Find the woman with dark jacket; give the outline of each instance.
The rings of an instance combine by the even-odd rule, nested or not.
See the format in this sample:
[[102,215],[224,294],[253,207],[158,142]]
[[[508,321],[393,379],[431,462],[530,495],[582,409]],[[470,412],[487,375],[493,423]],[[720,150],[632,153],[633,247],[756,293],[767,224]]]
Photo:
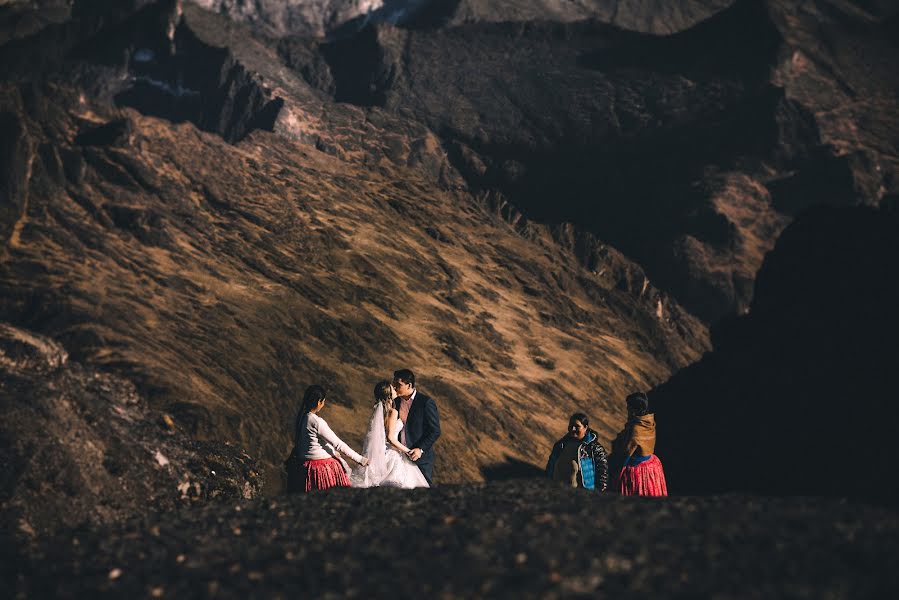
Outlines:
[[552,449],[546,468],[546,475],[551,479],[568,483],[573,487],[579,487],[600,492],[606,491],[608,484],[608,467],[606,451],[600,443],[596,432],[588,427],[588,417],[582,413],[575,413],[570,417],[567,435],[558,441]]
[[627,422],[612,444],[612,452],[613,464],[620,467],[615,483],[616,490],[622,495],[649,496],[667,496],[667,486],[661,462],[654,453],[656,436],[655,415],[649,412],[649,404],[647,396],[641,391],[628,396],[626,400],[628,415]]

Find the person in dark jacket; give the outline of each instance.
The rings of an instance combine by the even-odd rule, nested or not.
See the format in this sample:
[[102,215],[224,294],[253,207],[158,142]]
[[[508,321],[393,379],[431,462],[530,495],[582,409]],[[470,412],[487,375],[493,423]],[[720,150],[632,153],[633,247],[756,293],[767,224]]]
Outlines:
[[546,468],[546,476],[554,480],[565,482],[574,487],[579,487],[605,493],[608,486],[608,465],[606,450],[599,442],[597,433],[589,427],[588,417],[583,413],[575,413],[569,418],[568,434],[557,442],[552,449]]
[[401,369],[394,372],[392,385],[396,391],[395,407],[404,426],[400,431],[400,442],[410,448],[409,457],[419,468],[430,486],[433,487],[435,453],[434,446],[441,433],[438,409],[434,399],[416,390],[414,373],[408,369]]

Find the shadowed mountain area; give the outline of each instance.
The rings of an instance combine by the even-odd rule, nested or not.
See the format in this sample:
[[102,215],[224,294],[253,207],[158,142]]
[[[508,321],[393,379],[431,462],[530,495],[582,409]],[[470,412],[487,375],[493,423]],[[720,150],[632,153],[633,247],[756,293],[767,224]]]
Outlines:
[[581,0],[577,2],[566,0],[191,0],[198,6],[250,25],[257,31],[271,36],[338,37],[350,35],[370,23],[385,22],[413,26],[444,27],[473,22],[542,21],[570,22],[593,19],[629,30],[666,34],[686,29],[730,4],[733,0],[685,0],[678,2],[666,2],[662,0]]
[[418,26],[427,23],[431,25],[450,26],[471,23],[545,21],[563,23],[592,20],[637,32],[659,34],[670,34],[687,29],[733,3],[733,0],[687,0],[679,2],[666,2],[662,0],[585,0],[577,2],[558,0],[438,0],[413,3],[408,10],[407,25]]
[[[818,203],[876,204],[884,194],[897,193],[899,123],[895,69],[899,51],[890,41],[888,19],[842,2],[775,2],[738,1],[691,27],[666,36],[611,27],[608,19],[563,23],[538,20],[533,11],[503,13],[510,21],[466,23],[449,27],[398,28],[387,24],[369,26],[354,36],[323,43],[286,37],[279,42],[284,59],[309,81],[339,101],[380,108],[425,124],[440,137],[449,158],[472,189],[499,192],[532,219],[549,223],[573,221],[639,262],[654,281],[707,323],[745,310],[750,303],[755,272],[785,225],[803,208]],[[642,15],[664,15],[645,2]]]
[[891,474],[895,455],[893,427],[899,416],[894,394],[899,328],[899,281],[896,276],[899,258],[899,215],[893,210],[820,208],[803,215],[785,231],[758,274],[755,300],[748,315],[722,323],[713,330],[714,351],[655,390],[651,397],[660,425],[658,439],[674,489],[688,494],[739,490],[765,493],[850,495],[895,503],[899,500],[899,485]]

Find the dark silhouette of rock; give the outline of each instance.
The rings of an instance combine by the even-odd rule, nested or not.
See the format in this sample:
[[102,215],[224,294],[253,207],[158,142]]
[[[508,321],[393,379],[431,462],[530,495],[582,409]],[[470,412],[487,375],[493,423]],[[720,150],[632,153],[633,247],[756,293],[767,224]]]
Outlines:
[[13,228],[25,205],[28,166],[33,154],[33,150],[22,121],[16,113],[11,111],[2,111],[0,115],[0,240],[5,242],[13,232]]
[[720,323],[713,331],[714,350],[653,392],[651,399],[658,421],[658,449],[674,492],[748,491],[765,493],[847,495],[895,503],[899,500],[899,486],[890,474],[896,456],[891,429],[899,416],[892,394],[899,320],[895,307],[899,301],[899,284],[893,275],[899,255],[899,221],[894,213],[867,208],[819,208],[803,214],[785,231],[759,273],[754,300],[749,315]]
[[512,457],[507,457],[505,461],[494,464],[482,466],[481,470],[486,481],[502,481],[520,479],[537,479],[545,477],[545,473],[544,468]]

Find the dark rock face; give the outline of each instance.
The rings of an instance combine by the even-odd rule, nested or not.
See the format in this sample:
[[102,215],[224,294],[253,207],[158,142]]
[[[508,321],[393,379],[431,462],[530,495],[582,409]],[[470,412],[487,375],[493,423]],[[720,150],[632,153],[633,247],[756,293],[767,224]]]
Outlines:
[[[281,36],[290,34],[314,37],[323,37],[346,23],[383,9],[386,2],[381,0],[191,0],[197,5],[205,9],[225,15],[230,19],[250,24],[257,30],[273,36]],[[399,2],[388,0],[387,5],[413,5],[421,2],[410,0]]]
[[659,0],[589,0],[577,2],[568,2],[563,0],[451,0],[427,2],[412,17],[413,23],[427,22],[431,24],[454,25],[476,22],[514,22],[537,21],[571,22],[593,20],[636,32],[659,34],[670,34],[687,29],[732,4],[734,0],[689,0],[678,2],[667,2]]
[[[804,206],[817,203],[875,203],[895,185],[899,154],[885,139],[899,135],[897,112],[896,77],[886,69],[899,58],[895,48],[886,47],[886,25],[874,17],[817,8],[807,16],[788,2],[738,2],[684,31],[666,36],[623,31],[597,22],[563,24],[544,22],[493,23],[488,16],[458,27],[452,19],[417,30],[378,25],[353,36],[318,45],[318,57],[307,41],[281,40],[289,64],[338,101],[382,109],[425,124],[439,135],[450,159],[472,189],[497,191],[530,218],[542,222],[573,221],[626,253],[694,313],[711,322],[749,307],[754,273],[784,225]],[[824,50],[814,40],[820,22],[835,50]],[[871,104],[861,109],[853,99],[862,88],[871,96]],[[632,9],[652,15],[650,3],[632,3]],[[716,195],[724,185],[731,202]],[[690,11],[688,3],[678,3],[679,10]]]
[[0,45],[6,44],[7,42],[29,36],[50,24],[62,22],[69,18],[71,14],[72,3],[68,0],[44,0],[27,2],[20,0],[8,0],[0,3]]
[[275,37],[292,36],[314,37],[341,36],[353,33],[368,23],[387,22],[417,27],[445,27],[474,22],[514,22],[537,21],[569,22],[594,20],[629,30],[660,34],[669,34],[686,29],[731,4],[734,0],[684,0],[680,2],[667,2],[660,0],[583,0],[575,3],[565,0],[285,0],[190,0],[195,4],[209,10],[252,25],[255,30]]
[[[191,121],[204,130],[217,133],[228,141],[236,142],[255,129],[272,130],[284,99],[271,97],[256,75],[247,71],[226,49],[212,47],[200,40],[188,26],[182,24],[176,28],[171,41],[172,50],[167,53],[145,47],[134,48],[128,68],[134,84],[114,96],[117,104],[136,108],[145,114],[162,117],[175,122]],[[144,24],[141,15],[135,15],[135,21]]]
[[5,242],[12,234],[16,223],[26,203],[27,193],[26,186],[33,152],[23,124],[18,115],[10,111],[0,112],[0,225],[0,240]]
[[71,19],[47,25],[33,34],[0,47],[1,73],[6,79],[36,81],[49,76],[57,77],[60,71],[66,72],[66,79],[76,81],[89,90],[91,96],[121,106],[132,106],[144,113],[162,117],[176,122],[191,121],[204,130],[217,133],[229,141],[237,141],[255,129],[272,129],[284,101],[271,94],[256,75],[247,71],[226,48],[213,47],[199,39],[190,28],[182,25],[182,6],[179,0],[165,0],[156,2],[135,2],[134,6],[84,2],[77,4]]
[[560,598],[589,595],[629,598],[739,597],[749,594],[777,598],[795,589],[814,598],[838,592],[853,597],[892,595],[899,587],[899,578],[891,562],[899,548],[899,520],[894,512],[835,501],[738,497],[672,498],[663,501],[602,496],[530,480],[499,484],[444,486],[431,490],[344,490],[183,511],[96,531],[80,530],[7,560],[11,593],[30,597],[143,596],[182,597],[336,597]]
[[257,463],[235,446],[218,443],[193,441],[176,429],[172,419],[150,411],[131,382],[69,361],[67,352],[51,339],[0,323],[0,393],[3,415],[0,425],[0,463],[2,467],[0,514],[6,535],[27,538],[78,525],[96,525],[147,512],[161,512],[206,499],[250,499],[260,494],[264,478]]
[[899,413],[892,396],[899,322],[895,308],[899,299],[899,284],[894,276],[899,258],[899,222],[895,214],[868,208],[817,209],[800,216],[784,233],[759,273],[752,309],[747,316],[723,323],[713,331],[714,351],[655,390],[652,397],[659,425],[658,449],[675,492],[738,490],[772,493],[850,495],[899,502],[899,486],[890,474],[896,455],[892,432]]

